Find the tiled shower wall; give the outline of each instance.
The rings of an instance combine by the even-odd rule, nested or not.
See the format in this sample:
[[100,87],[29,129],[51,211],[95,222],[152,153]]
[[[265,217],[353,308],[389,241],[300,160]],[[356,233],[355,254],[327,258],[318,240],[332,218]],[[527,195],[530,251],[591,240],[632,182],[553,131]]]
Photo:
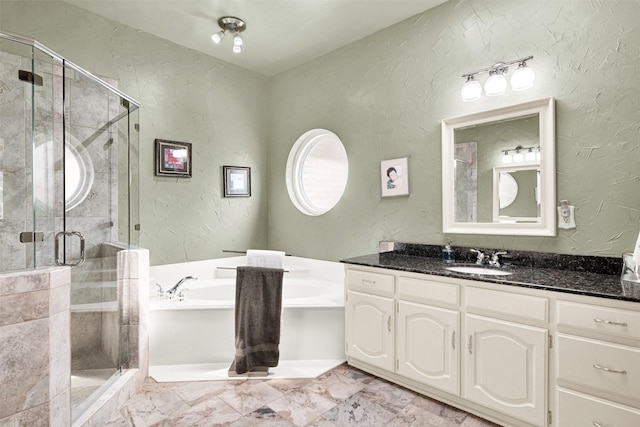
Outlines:
[[[45,424],[55,426],[71,425],[70,404],[70,271],[68,267],[58,267],[0,275],[0,383],[0,426]],[[148,373],[148,279],[149,257],[147,249],[119,251],[117,255],[117,283],[122,296],[118,311],[122,319],[120,327],[129,340],[127,370],[72,425],[77,426],[103,425],[124,402],[139,389]]]

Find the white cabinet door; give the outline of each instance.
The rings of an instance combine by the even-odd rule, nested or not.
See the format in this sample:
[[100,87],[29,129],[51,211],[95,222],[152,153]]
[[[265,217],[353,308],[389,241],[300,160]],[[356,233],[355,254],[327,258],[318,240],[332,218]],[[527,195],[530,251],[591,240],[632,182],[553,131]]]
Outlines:
[[409,378],[454,394],[459,394],[459,379],[458,334],[459,312],[420,304],[403,301],[399,302],[397,321],[398,322],[397,337],[398,373]]
[[548,330],[474,315],[465,315],[465,331],[466,347],[464,361],[466,369],[464,391],[465,398],[537,426],[544,426],[546,422],[546,407]]
[[347,295],[345,310],[345,320],[347,347],[347,353],[349,357],[357,359],[392,372],[394,360],[393,323],[394,299],[349,291]]

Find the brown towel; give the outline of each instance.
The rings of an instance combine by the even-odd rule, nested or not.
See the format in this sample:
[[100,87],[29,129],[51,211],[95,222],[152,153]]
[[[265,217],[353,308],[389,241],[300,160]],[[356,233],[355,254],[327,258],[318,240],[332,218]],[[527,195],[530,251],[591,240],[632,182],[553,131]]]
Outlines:
[[284,270],[280,269],[257,267],[238,267],[236,282],[235,327],[236,350],[235,358],[229,370],[230,373],[243,374],[249,372],[258,367],[274,367],[278,365],[279,357],[280,325],[282,301],[282,285]]

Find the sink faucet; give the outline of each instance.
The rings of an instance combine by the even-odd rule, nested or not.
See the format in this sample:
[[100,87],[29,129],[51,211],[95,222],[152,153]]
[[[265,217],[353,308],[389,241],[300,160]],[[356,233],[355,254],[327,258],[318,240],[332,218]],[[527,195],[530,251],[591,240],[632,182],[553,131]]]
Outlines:
[[505,251],[498,251],[493,253],[490,260],[489,261],[489,265],[497,267],[501,266],[500,260],[500,256],[502,255],[506,255],[508,253]]
[[470,251],[477,254],[476,264],[481,265],[483,265],[485,261],[486,256],[481,250],[475,249],[470,249]]
[[169,299],[173,298],[177,295],[179,295],[178,291],[180,287],[185,281],[190,280],[198,280],[197,277],[190,276],[186,276],[178,281],[175,285],[164,293]]

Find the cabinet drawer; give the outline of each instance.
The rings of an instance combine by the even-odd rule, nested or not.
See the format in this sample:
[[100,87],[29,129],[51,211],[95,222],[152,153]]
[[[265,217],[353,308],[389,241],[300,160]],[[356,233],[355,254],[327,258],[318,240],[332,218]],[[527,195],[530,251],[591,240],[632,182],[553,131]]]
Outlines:
[[558,313],[558,325],[572,327],[595,332],[604,333],[613,336],[640,339],[640,312],[636,312],[599,306],[575,303],[562,301],[558,301],[557,307]]
[[559,426],[577,426],[628,427],[636,427],[640,425],[640,410],[618,404],[586,395],[563,389],[558,389],[558,401],[557,420],[556,424]]
[[558,362],[557,369],[558,381],[564,381],[602,391],[611,394],[640,401],[640,349],[633,347],[562,334],[558,334],[557,358]]
[[508,292],[467,287],[467,307],[500,314],[505,314],[521,318],[548,322],[548,299],[528,295],[516,294]]
[[411,277],[400,276],[398,279],[398,291],[400,299],[407,299],[425,302],[437,302],[452,305],[459,305],[459,299],[460,289],[458,285],[439,282],[427,279],[423,279]]
[[393,296],[395,290],[394,287],[394,276],[392,275],[377,273],[366,271],[349,269],[346,274],[346,278],[348,287],[353,290],[358,290],[370,293],[389,296]]

